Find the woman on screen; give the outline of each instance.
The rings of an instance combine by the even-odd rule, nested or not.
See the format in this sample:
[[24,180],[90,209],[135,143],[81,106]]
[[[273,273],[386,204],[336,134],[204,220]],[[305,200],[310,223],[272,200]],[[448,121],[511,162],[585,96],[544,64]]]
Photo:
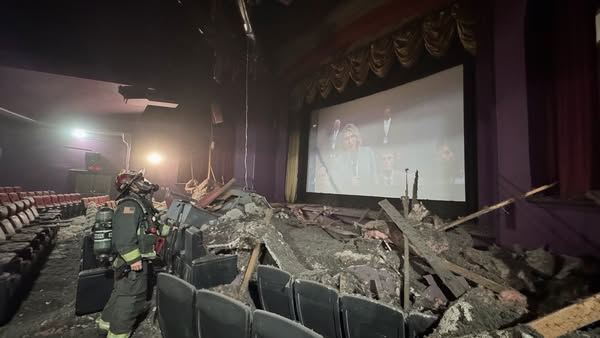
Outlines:
[[[336,175],[339,181],[343,184],[341,188],[341,193],[358,194],[370,194],[372,189],[377,182],[377,172],[375,155],[371,148],[362,146],[362,140],[359,128],[353,124],[346,124],[341,132],[343,143],[343,148],[337,159],[337,170],[331,175]],[[349,191],[344,191],[347,186]]]

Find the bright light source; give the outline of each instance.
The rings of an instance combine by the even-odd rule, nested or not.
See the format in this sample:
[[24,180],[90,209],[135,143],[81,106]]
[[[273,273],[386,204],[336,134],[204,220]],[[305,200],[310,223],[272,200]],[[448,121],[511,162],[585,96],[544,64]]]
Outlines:
[[87,133],[85,130],[77,128],[78,129],[73,129],[71,133],[73,137],[78,138],[83,138],[87,137]]
[[154,165],[160,164],[163,160],[163,159],[162,155],[156,152],[151,152],[147,157],[148,162]]

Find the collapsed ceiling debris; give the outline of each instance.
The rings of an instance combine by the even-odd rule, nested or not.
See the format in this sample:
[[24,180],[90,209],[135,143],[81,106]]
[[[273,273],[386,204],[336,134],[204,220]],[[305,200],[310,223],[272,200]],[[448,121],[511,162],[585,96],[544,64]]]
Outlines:
[[[534,323],[525,324],[531,320],[550,313],[598,291],[598,285],[592,282],[600,273],[594,262],[579,258],[553,254],[543,249],[526,251],[516,247],[512,251],[493,245],[477,244],[467,230],[476,224],[448,222],[433,214],[415,196],[403,198],[403,215],[386,200],[380,202],[381,210],[364,210],[308,204],[270,204],[263,196],[232,188],[233,181],[223,186],[214,182],[205,182],[197,186],[203,191],[193,196],[199,200],[197,204],[221,215],[218,220],[201,226],[205,243],[213,253],[237,253],[240,274],[230,285],[218,286],[216,290],[254,306],[250,297],[237,291],[256,267],[248,262],[256,259],[257,244],[264,244],[263,264],[272,264],[298,278],[314,281],[339,290],[341,294],[353,294],[368,297],[420,318],[426,324],[421,333],[432,337],[483,336],[509,336],[513,331],[536,336]],[[578,319],[561,334],[567,333],[597,320],[598,315],[583,311]],[[597,296],[587,306],[598,307]],[[404,260],[403,252],[409,253]]]

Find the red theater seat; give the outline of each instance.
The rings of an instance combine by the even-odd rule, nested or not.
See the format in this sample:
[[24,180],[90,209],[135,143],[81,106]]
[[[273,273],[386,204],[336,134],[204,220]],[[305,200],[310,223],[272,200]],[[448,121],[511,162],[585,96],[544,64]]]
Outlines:
[[13,187],[4,187],[4,189],[5,193],[9,193],[14,192],[14,191]]
[[50,192],[48,191],[42,191],[42,195],[50,195]]
[[27,192],[19,192],[18,195],[20,199],[23,199],[27,197],[28,196],[29,196]]
[[56,192],[53,190],[51,190],[49,191],[50,195],[56,195]]
[[15,186],[14,188],[13,186],[13,191],[17,193],[19,193],[23,191],[22,187],[20,186]]
[[36,191],[34,192],[35,196],[40,196],[44,195],[42,191]]
[[54,206],[59,207],[60,205],[60,201],[58,200],[58,196],[54,194],[50,195],[50,197],[51,201]]
[[35,205],[39,208],[43,209],[45,208],[45,204],[42,196],[34,196],[33,198],[35,201]]
[[10,201],[14,203],[20,200],[20,198],[17,193],[13,192],[9,193],[8,192],[8,196],[10,200]]
[[3,188],[5,187],[0,187],[0,193],[6,193],[5,189]]
[[0,193],[0,203],[7,203],[11,202],[7,193]]
[[36,196],[36,193],[32,191],[28,191],[30,192],[27,192],[27,196],[32,196],[30,197]]

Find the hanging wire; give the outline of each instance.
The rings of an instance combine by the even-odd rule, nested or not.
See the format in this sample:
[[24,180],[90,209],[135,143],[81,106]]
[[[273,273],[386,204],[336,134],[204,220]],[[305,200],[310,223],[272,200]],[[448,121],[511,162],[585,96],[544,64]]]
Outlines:
[[244,190],[248,190],[248,167],[247,163],[248,151],[248,113],[249,109],[248,100],[249,73],[249,54],[250,40],[246,37],[246,58],[245,81],[245,135],[244,158]]

